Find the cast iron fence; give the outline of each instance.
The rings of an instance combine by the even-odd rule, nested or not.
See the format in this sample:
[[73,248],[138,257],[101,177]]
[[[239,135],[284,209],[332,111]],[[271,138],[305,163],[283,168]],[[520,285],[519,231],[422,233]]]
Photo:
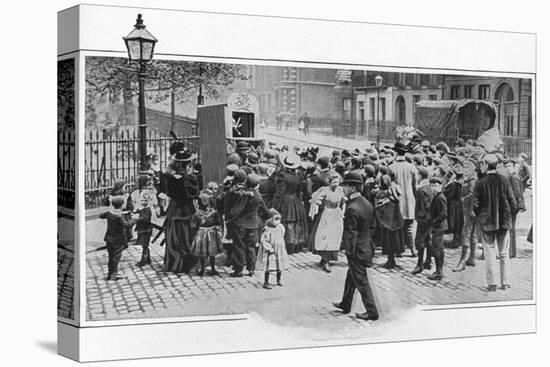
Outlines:
[[57,173],[57,197],[58,207],[66,208],[71,210],[75,210],[75,133],[74,129],[58,130]]
[[[123,130],[116,131],[90,131],[86,132],[85,147],[85,201],[86,209],[101,207],[116,181],[121,180],[126,181],[129,192],[135,188],[139,173],[139,155],[138,150],[139,140],[137,131]],[[149,129],[147,133],[147,151],[158,154],[160,167],[166,167],[169,159],[169,147],[176,139],[165,136]],[[197,135],[177,139],[184,142],[185,146],[191,150],[198,153],[199,144]]]

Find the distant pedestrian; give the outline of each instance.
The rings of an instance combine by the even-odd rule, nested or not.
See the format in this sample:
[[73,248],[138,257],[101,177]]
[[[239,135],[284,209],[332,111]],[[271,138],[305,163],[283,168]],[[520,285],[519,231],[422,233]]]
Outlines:
[[511,185],[507,177],[497,174],[496,170],[499,158],[492,154],[487,154],[480,163],[480,170],[485,176],[479,179],[474,189],[474,211],[477,217],[482,232],[488,289],[490,291],[496,291],[497,285],[497,269],[496,256],[499,255],[501,288],[505,289],[510,287],[508,276],[509,244],[509,231],[512,227],[512,215],[516,210],[516,202]]
[[303,117],[304,123],[304,131],[305,135],[309,135],[311,122],[311,118],[309,116],[307,112],[305,112]]
[[288,256],[286,251],[284,238],[285,234],[285,229],[281,222],[281,215],[274,209],[270,209],[268,212],[269,219],[266,221],[265,226],[262,230],[260,240],[260,247],[258,252],[257,263],[256,267],[264,272],[264,279],[263,288],[268,289],[273,289],[269,282],[269,277],[271,272],[276,272],[277,286],[283,286],[282,279],[282,272],[288,268]]
[[118,280],[118,266],[123,252],[128,246],[128,230],[133,226],[135,222],[128,218],[121,209],[125,201],[122,196],[116,196],[111,198],[112,209],[106,212],[100,214],[99,218],[107,220],[107,226],[104,238],[108,253],[108,271],[106,280]]
[[281,131],[283,122],[282,115],[281,113],[278,113],[275,118],[276,120],[276,127],[277,131]]
[[343,180],[344,193],[348,198],[344,218],[344,230],[342,242],[348,261],[348,269],[346,277],[343,296],[341,302],[332,304],[344,313],[350,313],[355,290],[357,289],[361,296],[366,312],[356,314],[357,318],[364,320],[378,320],[379,314],[367,274],[367,267],[372,266],[372,260],[374,249],[372,238],[376,225],[373,206],[361,195],[363,181],[361,175],[354,173],[347,173]]

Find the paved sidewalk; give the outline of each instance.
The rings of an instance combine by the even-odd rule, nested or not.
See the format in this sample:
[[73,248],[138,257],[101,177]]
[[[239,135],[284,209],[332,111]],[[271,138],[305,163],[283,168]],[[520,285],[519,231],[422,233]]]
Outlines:
[[[345,257],[342,253],[331,274],[324,273],[318,266],[319,257],[310,253],[291,254],[291,268],[282,274],[284,286],[266,290],[262,288],[263,274],[257,274],[253,277],[229,278],[230,269],[219,265],[220,276],[206,276],[165,274],[162,270],[164,248],[154,244],[151,249],[153,265],[140,268],[133,265],[140,259],[141,249],[133,245],[124,253],[120,265],[121,281],[105,281],[107,255],[105,251],[89,253],[87,261],[86,285],[87,293],[87,319],[91,321],[167,317],[253,313],[275,325],[294,329],[305,337],[322,340],[330,339],[331,331],[338,331],[342,337],[353,337],[363,334],[367,323],[356,320],[352,315],[363,310],[359,295],[355,297],[352,313],[345,316],[335,310],[331,303],[341,298],[347,266]],[[528,300],[533,299],[533,258],[532,245],[525,241],[526,231],[520,229],[519,256],[510,262],[511,290],[491,292],[486,292],[484,261],[478,261],[477,266],[467,268],[465,272],[455,273],[451,271],[459,257],[459,249],[446,249],[445,279],[441,282],[432,282],[425,277],[429,272],[414,276],[409,273],[414,267],[416,259],[406,256],[398,259],[399,268],[388,270],[382,267],[386,259],[379,253],[375,259],[375,266],[369,270],[369,276],[382,317],[376,324],[389,326],[419,305],[444,305],[481,302]]]
[[58,241],[57,258],[57,289],[58,293],[57,304],[58,315],[70,319],[74,319],[74,311],[73,307],[74,297],[74,254],[72,248],[72,244],[61,241]]
[[[258,130],[258,136],[267,141],[272,141],[281,145],[286,144],[292,149],[293,145],[303,147],[314,145],[318,146],[320,155],[330,155],[335,148],[339,150],[346,149],[351,150],[358,148],[362,151],[375,141],[368,140],[365,136],[356,136],[342,137],[325,134],[319,131],[312,130],[307,136],[300,132],[295,128],[291,128],[287,131],[283,130],[279,131],[271,127]],[[394,141],[381,141],[382,146],[386,144],[393,145]]]

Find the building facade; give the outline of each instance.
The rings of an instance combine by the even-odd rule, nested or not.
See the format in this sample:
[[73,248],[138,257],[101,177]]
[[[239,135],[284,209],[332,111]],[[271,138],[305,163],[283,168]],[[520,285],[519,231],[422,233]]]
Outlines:
[[446,75],[444,83],[444,91],[443,95],[445,99],[478,99],[487,100],[493,102],[497,109],[497,126],[501,135],[518,137],[531,138],[532,134],[532,84],[530,79],[510,78],[503,78],[472,76]]
[[338,117],[335,102],[336,95],[335,84],[335,70],[327,69],[271,66],[249,66],[252,76],[249,80],[250,93],[256,96],[259,104],[260,114],[268,123],[274,121],[277,113],[286,112],[297,117],[307,112],[312,119],[313,127],[319,127],[329,124]]
[[[391,72],[360,71],[353,71],[351,84],[352,120],[355,127],[356,135],[371,136],[377,120],[381,123],[382,135],[390,136],[397,125],[414,125],[416,103],[422,100],[437,100],[442,99],[443,93],[442,76],[435,74],[401,73]],[[375,83],[375,79],[379,74],[382,78],[382,84],[379,89]]]

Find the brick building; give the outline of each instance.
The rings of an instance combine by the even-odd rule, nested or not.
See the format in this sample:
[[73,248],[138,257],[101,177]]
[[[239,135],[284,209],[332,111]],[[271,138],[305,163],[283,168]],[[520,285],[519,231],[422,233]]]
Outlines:
[[531,138],[532,134],[532,111],[531,104],[532,88],[530,79],[510,78],[502,78],[475,76],[446,75],[444,83],[444,99],[459,99],[466,98],[487,100],[493,102],[497,108],[497,124],[500,134],[504,136],[511,136],[527,138]]
[[335,101],[336,96],[335,83],[336,70],[326,69],[271,66],[249,66],[251,77],[248,82],[249,92],[257,97],[261,116],[270,122],[275,120],[275,115],[280,112],[288,112],[297,116],[307,112],[312,119],[313,127],[329,125],[338,117]]

